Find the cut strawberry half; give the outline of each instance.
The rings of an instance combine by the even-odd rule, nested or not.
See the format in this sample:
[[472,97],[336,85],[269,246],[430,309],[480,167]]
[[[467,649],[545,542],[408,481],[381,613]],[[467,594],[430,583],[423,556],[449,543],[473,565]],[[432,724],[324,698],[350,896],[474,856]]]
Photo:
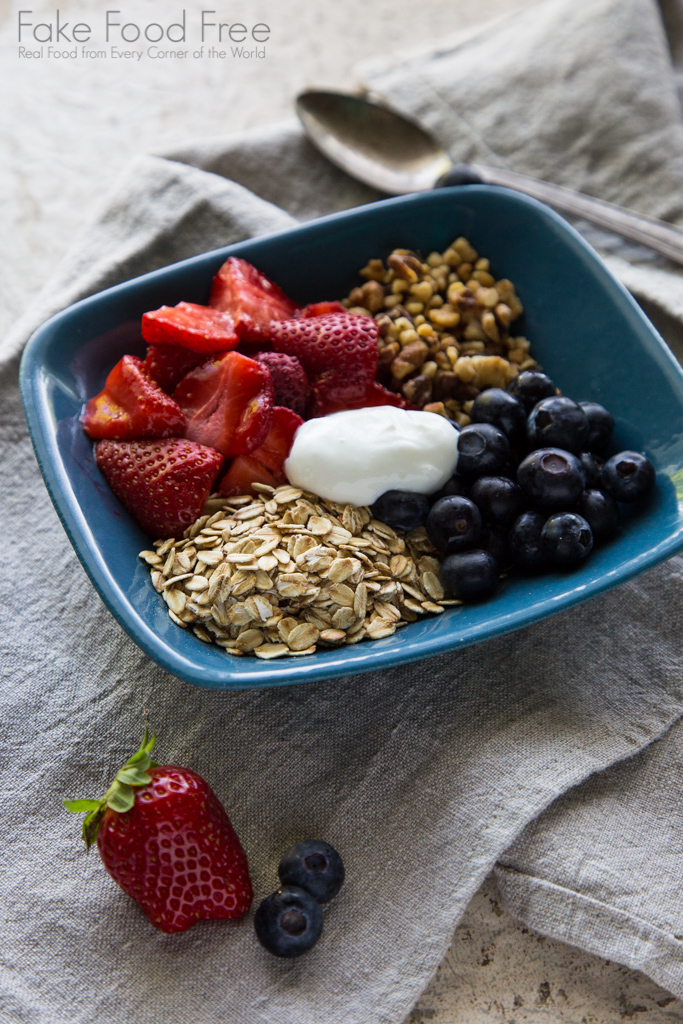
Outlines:
[[273,404],[273,385],[268,369],[256,361],[234,351],[206,362],[185,376],[176,389],[173,396],[186,416],[185,437],[211,447],[231,457],[250,453],[264,441],[269,429]]
[[219,270],[213,281],[209,302],[210,306],[230,314],[240,340],[261,343],[268,342],[270,322],[295,317],[299,307],[274,283],[247,261],[231,256]]
[[118,500],[150,536],[159,538],[178,536],[199,517],[224,461],[223,456],[215,450],[181,438],[151,441],[99,441],[95,449],[96,462]]
[[253,493],[252,487],[253,483],[261,483],[276,487],[286,483],[284,464],[290,452],[296,431],[303,424],[303,420],[289,409],[276,406],[273,411],[270,429],[263,443],[248,455],[235,458],[219,486],[220,493],[225,496]]
[[373,381],[365,394],[362,398],[345,402],[338,400],[323,391],[319,394],[314,386],[315,401],[311,417],[314,418],[345,410],[388,405],[404,409],[417,410],[418,406],[413,405],[400,395],[390,391],[377,381]]
[[157,310],[145,313],[142,318],[142,337],[150,344],[179,346],[200,353],[211,354],[231,350],[238,344],[238,338],[232,318],[228,313],[210,307],[185,302],[181,302],[174,307],[164,306]]
[[87,403],[81,414],[80,421],[86,434],[93,439],[105,439],[126,440],[140,438],[156,438],[183,435],[185,420],[182,411],[176,402],[161,389],[138,357],[126,354],[113,368],[106,379],[104,389]]
[[300,314],[302,318],[318,317],[335,313],[346,313],[347,311],[340,301],[333,300],[328,300],[309,304],[302,309]]
[[304,421],[296,414],[286,407],[274,406],[270,428],[265,439],[259,447],[250,453],[252,457],[257,459],[273,472],[282,473],[284,464],[291,449],[295,434]]
[[219,491],[222,496],[227,497],[239,495],[257,494],[253,487],[254,482],[276,488],[286,482],[284,476],[270,472],[259,460],[248,455],[235,457],[219,486]]
[[349,374],[358,384],[363,383],[359,390],[363,395],[374,377],[378,358],[378,326],[372,318],[344,312],[327,314],[322,316],[282,320],[271,324],[271,339],[275,350],[297,357],[311,380],[324,373]]
[[170,395],[183,377],[190,371],[206,360],[207,356],[176,345],[149,345],[143,365],[164,392]]
[[275,350],[298,358],[307,374],[320,404],[338,403],[342,407],[352,407],[352,403],[363,399],[374,380],[378,359],[378,326],[372,318],[343,312],[271,323],[271,339]]

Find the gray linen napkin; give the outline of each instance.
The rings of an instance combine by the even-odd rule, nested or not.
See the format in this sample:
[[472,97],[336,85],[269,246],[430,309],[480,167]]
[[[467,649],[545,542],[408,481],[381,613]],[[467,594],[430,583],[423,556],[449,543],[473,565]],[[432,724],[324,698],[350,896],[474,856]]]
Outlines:
[[[0,1012],[9,1020],[45,1024],[91,1021],[196,1024],[388,1024],[402,1021],[438,966],[468,900],[495,863],[512,908],[532,924],[645,970],[677,994],[683,994],[683,971],[676,936],[683,932],[678,873],[681,829],[674,802],[683,693],[679,654],[681,558],[587,604],[507,637],[402,669],[272,691],[221,694],[196,689],[163,673],[138,650],[100,604],[60,528],[32,458],[16,388],[18,353],[25,339],[46,315],[85,294],[193,253],[277,228],[324,210],[367,200],[371,195],[325,164],[290,126],[172,155],[140,158],[95,216],[37,305],[6,341],[0,372],[0,490],[7,543],[1,589],[4,618],[0,725],[3,752],[2,789]],[[337,845],[347,862],[347,886],[325,913],[324,940],[301,962],[280,963],[256,946],[250,922],[203,924],[173,938],[158,934],[79,844],[76,821],[61,810],[61,797],[98,794],[137,742],[144,722],[157,729],[161,759],[191,766],[206,777],[228,809],[249,857],[258,900],[275,887],[278,855],[293,839],[317,834]],[[658,853],[656,864],[637,857],[634,837],[653,827],[661,810],[661,825],[640,846]],[[606,77],[634,55],[609,48]],[[553,0],[537,9],[562,15],[563,7]],[[566,50],[584,41],[563,35]],[[508,45],[516,45],[513,18]]]

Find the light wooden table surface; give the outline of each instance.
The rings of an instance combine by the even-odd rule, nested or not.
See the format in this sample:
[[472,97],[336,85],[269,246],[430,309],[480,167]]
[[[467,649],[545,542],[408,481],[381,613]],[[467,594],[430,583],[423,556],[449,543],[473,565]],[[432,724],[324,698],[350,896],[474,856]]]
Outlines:
[[[0,189],[4,246],[0,255],[0,316],[4,330],[30,301],[74,237],[84,213],[94,205],[132,155],[201,136],[220,135],[292,115],[291,100],[302,87],[316,85],[352,89],[354,64],[377,53],[426,44],[462,27],[528,4],[528,0],[335,0],[235,0],[229,5],[231,21],[266,22],[272,29],[265,60],[228,65],[207,61],[146,61],[133,68],[98,62],[19,61],[17,57],[17,10],[32,7],[34,22],[67,5],[57,0],[35,0],[30,4],[0,0],[0,82],[9,129],[0,140]],[[438,973],[410,1017],[411,1024],[482,1024],[486,1022],[570,1024],[663,1024],[683,1020],[683,1006],[641,975],[521,929],[501,906],[493,883],[486,883],[473,900]],[[127,20],[154,21],[160,9],[149,0],[127,0],[119,5]],[[104,5],[95,0],[73,0],[67,6],[71,21],[101,19]],[[183,0],[189,16],[202,7],[196,0]]]

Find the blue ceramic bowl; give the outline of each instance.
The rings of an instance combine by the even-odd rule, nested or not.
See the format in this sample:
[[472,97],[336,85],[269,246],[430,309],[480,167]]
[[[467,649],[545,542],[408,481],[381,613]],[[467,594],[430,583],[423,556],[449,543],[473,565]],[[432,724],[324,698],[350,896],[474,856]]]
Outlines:
[[[640,309],[585,242],[567,223],[541,204],[501,188],[467,186],[385,201],[325,218],[294,229],[202,255],[130,281],[75,304],[43,325],[27,345],[21,372],[22,395],[38,461],[57,512],[90,579],[113,615],[146,653],[173,674],[202,687],[230,689],[282,685],[384,668],[456,649],[526,625],[596,595],[671,556],[683,546],[683,474],[683,372]],[[95,465],[91,445],[77,422],[82,403],[101,389],[108,371],[124,353],[144,354],[139,325],[144,311],[183,300],[205,304],[213,275],[229,254],[252,261],[300,303],[344,296],[358,281],[357,272],[370,257],[385,256],[396,246],[439,251],[461,233],[489,258],[496,275],[513,280],[526,310],[518,331],[530,337],[533,352],[563,392],[577,400],[601,401],[616,417],[615,450],[629,448],[647,451],[658,469],[658,489],[644,508],[629,511],[630,521],[620,537],[598,549],[582,568],[572,573],[506,580],[495,598],[483,604],[452,609],[439,617],[408,625],[392,637],[298,658],[263,661],[248,657],[236,659],[173,625],[137,554],[150,540],[116,501]]]

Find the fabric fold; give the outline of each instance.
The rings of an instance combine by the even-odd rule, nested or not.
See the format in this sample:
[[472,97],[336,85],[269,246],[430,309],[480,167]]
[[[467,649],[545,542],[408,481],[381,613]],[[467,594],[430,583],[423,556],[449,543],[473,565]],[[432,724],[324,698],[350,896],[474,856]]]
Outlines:
[[52,314],[82,298],[129,279],[192,256],[256,235],[282,230],[296,223],[285,211],[258,197],[238,183],[217,175],[158,156],[142,155],[133,161],[119,181],[89,218],[62,262],[36,299],[31,309],[15,326],[0,348],[0,358],[10,358],[20,352],[28,336]]
[[[525,830],[500,860],[495,872],[500,892],[514,916],[540,931],[642,971],[678,996],[683,998],[683,883],[680,868],[683,839],[683,813],[680,806],[680,780],[683,763],[683,727],[679,721],[654,745],[620,765],[598,774],[561,798]],[[574,836],[584,837],[580,846],[575,845]]]

